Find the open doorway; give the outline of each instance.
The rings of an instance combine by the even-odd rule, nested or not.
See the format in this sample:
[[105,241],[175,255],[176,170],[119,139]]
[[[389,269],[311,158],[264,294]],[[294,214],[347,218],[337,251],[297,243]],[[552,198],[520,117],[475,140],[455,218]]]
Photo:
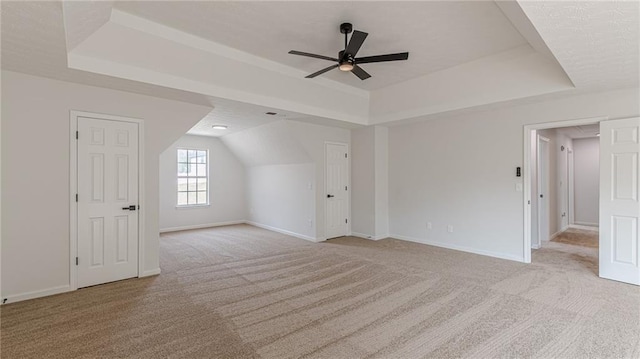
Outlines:
[[531,166],[532,178],[531,195],[534,209],[531,213],[531,248],[535,250],[547,246],[565,252],[585,254],[585,247],[593,250],[586,250],[587,255],[591,255],[593,264],[597,266],[599,198],[599,139],[600,129],[598,123],[532,130]]
[[[638,222],[640,218],[640,209],[638,198],[640,178],[640,118],[615,119],[596,118],[525,126],[524,131],[525,174],[524,179],[524,262],[532,262],[532,251],[544,247],[537,223],[540,213],[537,209],[539,195],[535,174],[538,169],[537,147],[537,136],[542,135],[548,138],[555,136],[557,143],[550,145],[550,155],[540,161],[549,160],[550,185],[548,189],[550,206],[548,214],[550,239],[560,238],[556,242],[568,241],[592,253],[594,273],[604,278],[640,285],[640,240],[638,236]],[[574,139],[564,133],[569,127],[583,131],[599,123],[599,129],[595,137],[600,133],[599,143],[597,147],[599,164],[595,165],[595,159],[578,158],[576,149],[580,148],[581,156],[589,151],[588,139]],[[561,238],[560,234],[566,233],[566,228],[577,230],[599,230],[599,234],[593,236],[594,248],[590,248],[572,238]],[[578,186],[598,188],[597,192],[577,198]],[[580,177],[589,181],[599,180],[598,184],[579,182],[577,176],[579,171],[591,171]],[[569,191],[569,184],[574,186]]]
[[527,227],[525,235],[530,240],[525,251],[525,261],[530,262],[532,252],[542,248],[551,248],[582,255],[588,254],[597,274],[598,252],[599,178],[599,123],[603,118],[590,119],[544,124],[532,126],[525,131],[526,153],[528,161],[525,165],[526,216],[525,220]]
[[532,141],[531,158],[532,183],[536,184],[531,187],[534,210],[531,214],[532,232],[532,248],[536,250],[544,247],[567,253],[578,254],[586,258],[590,266],[597,269],[599,235],[598,231],[599,219],[599,123],[593,123],[554,128],[536,129],[531,131]]
[[552,241],[571,245],[598,248],[599,198],[599,141],[600,129],[598,123],[580,125],[532,130],[531,171],[533,175],[531,191],[535,209],[531,214],[531,248],[538,249]]

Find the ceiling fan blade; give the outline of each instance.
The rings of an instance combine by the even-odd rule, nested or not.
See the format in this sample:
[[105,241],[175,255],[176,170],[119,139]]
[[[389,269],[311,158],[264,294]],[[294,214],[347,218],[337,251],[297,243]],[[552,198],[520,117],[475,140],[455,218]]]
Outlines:
[[363,32],[356,30],[354,30],[347,47],[344,52],[345,55],[349,54],[353,57],[355,57],[360,48],[368,35],[368,33]]
[[303,52],[292,50],[287,53],[291,54],[309,57],[320,59],[337,62],[338,60],[337,58],[333,58],[321,55],[314,54]]
[[339,65],[340,64],[336,64],[334,65],[333,65],[318,71],[305,77],[306,78],[313,78],[315,77],[331,70],[338,67]]
[[371,56],[359,58],[355,58],[355,62],[359,64],[381,62],[392,61],[407,60],[409,54],[408,52],[399,53],[382,55]]
[[362,80],[364,80],[371,77],[371,75],[365,71],[365,70],[360,67],[356,65],[355,64],[351,72],[361,79]]

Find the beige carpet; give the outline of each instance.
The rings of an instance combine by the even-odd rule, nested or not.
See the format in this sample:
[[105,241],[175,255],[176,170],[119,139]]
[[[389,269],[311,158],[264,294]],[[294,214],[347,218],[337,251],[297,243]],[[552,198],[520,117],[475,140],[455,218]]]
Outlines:
[[588,230],[572,228],[568,228],[568,229],[562,232],[551,241],[562,243],[580,246],[584,246],[594,248],[599,248],[599,232],[596,230]]
[[390,239],[374,242],[352,237],[316,244],[243,225],[162,235],[161,242],[162,275],[151,278],[127,280],[51,297],[1,306],[1,358],[419,358],[638,358],[640,354],[640,288],[599,278],[593,273],[597,262],[595,249],[554,243],[533,253],[533,264],[528,265]]

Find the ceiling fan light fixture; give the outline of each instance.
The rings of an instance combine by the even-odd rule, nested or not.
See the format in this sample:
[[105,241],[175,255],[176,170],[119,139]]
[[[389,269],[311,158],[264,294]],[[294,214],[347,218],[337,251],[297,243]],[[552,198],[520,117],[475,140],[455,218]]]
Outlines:
[[[350,72],[356,76],[361,80],[366,80],[372,76],[359,66],[361,64],[404,60],[408,59],[409,52],[361,57],[356,57],[358,52],[368,35],[367,33],[353,29],[352,23],[344,23],[340,25],[340,33],[344,34],[345,46],[344,50],[339,51],[337,58],[293,50],[289,51],[290,54],[320,59],[334,62],[334,64],[304,77],[306,78],[313,78],[337,68],[344,72]],[[348,34],[352,34],[349,40]]]
[[221,130],[225,130],[229,127],[225,125],[213,125],[212,128],[214,129]]
[[339,69],[342,71],[347,72],[353,70],[354,66],[354,65],[348,62],[343,62],[345,63],[340,64]]

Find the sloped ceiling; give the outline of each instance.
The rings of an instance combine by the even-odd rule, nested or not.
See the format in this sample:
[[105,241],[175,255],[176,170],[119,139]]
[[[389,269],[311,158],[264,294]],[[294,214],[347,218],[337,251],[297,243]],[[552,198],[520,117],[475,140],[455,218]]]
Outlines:
[[221,137],[223,142],[239,159],[245,166],[276,165],[309,163],[313,163],[313,159],[294,135],[293,130],[289,122],[285,120],[277,121]]
[[[333,121],[355,125],[388,124],[423,117],[554,95],[638,86],[639,2],[497,2],[365,2],[310,2],[85,2],[2,2],[2,68],[10,70],[215,106],[221,113],[225,113],[225,101],[298,114],[309,122]],[[412,53],[406,63],[371,64],[372,79],[362,82],[349,73],[336,72],[310,80],[303,76],[323,66],[322,61],[291,56],[285,52],[293,48],[330,55],[344,45],[336,27],[345,20],[370,34],[362,50],[364,55],[408,50]]]

